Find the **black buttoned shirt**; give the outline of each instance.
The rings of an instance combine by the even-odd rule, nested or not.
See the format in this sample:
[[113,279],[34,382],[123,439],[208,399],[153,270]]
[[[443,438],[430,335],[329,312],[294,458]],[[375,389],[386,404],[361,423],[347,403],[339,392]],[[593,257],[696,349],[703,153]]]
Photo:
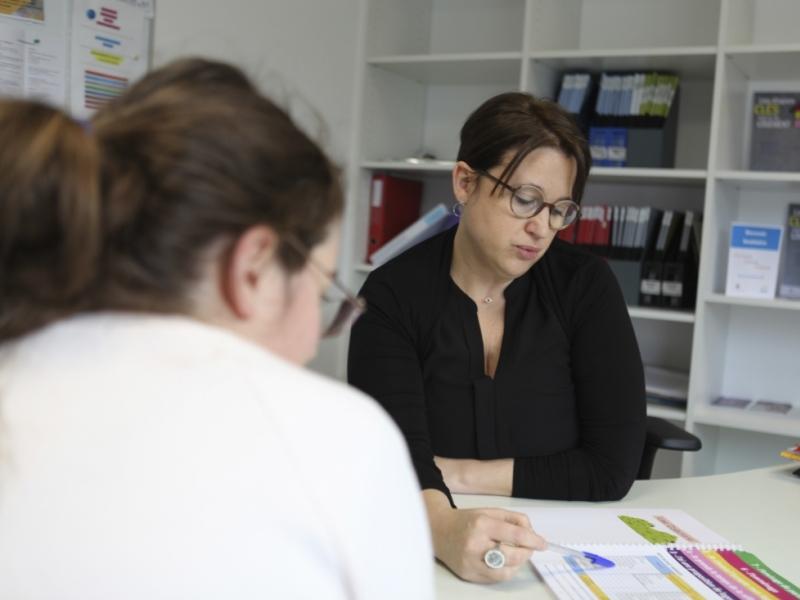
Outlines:
[[375,398],[389,413],[404,433],[421,486],[449,492],[432,457],[486,459],[514,458],[512,495],[542,499],[609,500],[624,497],[636,477],[645,436],[645,397],[642,363],[632,326],[619,286],[604,260],[556,239],[534,267],[506,287],[504,333],[495,375],[486,376],[483,344],[475,303],[451,280],[450,271],[455,227],[419,245],[372,272],[360,292],[368,303],[367,312],[353,325],[347,370],[349,382]]

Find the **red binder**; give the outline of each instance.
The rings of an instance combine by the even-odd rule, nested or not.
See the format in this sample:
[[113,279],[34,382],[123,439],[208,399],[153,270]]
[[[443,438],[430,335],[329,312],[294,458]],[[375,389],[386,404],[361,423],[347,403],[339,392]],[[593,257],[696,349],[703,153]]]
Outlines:
[[577,221],[575,221],[566,228],[561,230],[557,234],[558,238],[565,241],[569,243],[574,243],[575,241],[577,226]]
[[374,252],[414,222],[419,218],[423,186],[422,182],[400,178],[385,174],[374,174],[371,181],[370,213],[367,254],[368,262]]

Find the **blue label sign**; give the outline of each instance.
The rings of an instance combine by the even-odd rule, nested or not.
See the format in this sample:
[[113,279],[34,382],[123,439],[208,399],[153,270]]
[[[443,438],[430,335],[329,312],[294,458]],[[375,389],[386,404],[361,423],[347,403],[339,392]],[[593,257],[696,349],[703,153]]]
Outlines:
[[781,227],[774,227],[743,225],[733,225],[731,233],[731,246],[737,248],[768,250],[776,251],[779,247],[781,232]]

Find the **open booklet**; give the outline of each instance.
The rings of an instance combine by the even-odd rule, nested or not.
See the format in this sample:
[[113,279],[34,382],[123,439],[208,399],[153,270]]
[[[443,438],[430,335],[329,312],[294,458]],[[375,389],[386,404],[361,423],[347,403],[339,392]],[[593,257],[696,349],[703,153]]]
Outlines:
[[682,511],[673,509],[573,508],[531,508],[525,510],[538,533],[550,541],[600,555],[613,561],[616,566],[609,568],[597,567],[584,560],[549,552],[535,552],[531,561],[545,582],[559,599],[612,600],[620,599],[629,600],[688,598],[695,599],[761,599],[800,600],[800,588],[771,569],[755,556],[734,545]]

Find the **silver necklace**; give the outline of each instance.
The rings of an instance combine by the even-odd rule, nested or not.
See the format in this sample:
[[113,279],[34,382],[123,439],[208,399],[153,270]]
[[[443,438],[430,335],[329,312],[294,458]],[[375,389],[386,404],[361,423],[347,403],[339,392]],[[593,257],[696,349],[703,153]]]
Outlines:
[[487,296],[483,298],[483,303],[488,304],[492,303],[493,301],[492,297],[488,296]]

